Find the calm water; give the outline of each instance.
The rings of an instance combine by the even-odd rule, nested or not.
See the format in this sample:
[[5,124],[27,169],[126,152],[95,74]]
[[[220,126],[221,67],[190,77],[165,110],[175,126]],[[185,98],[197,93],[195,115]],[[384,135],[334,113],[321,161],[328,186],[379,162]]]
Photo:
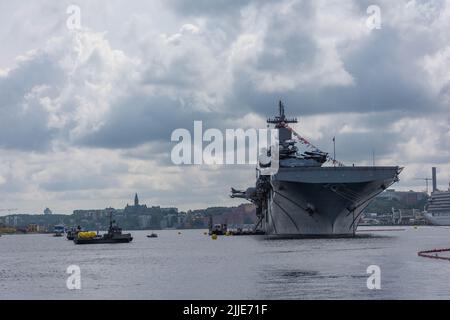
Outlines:
[[[417,257],[418,250],[450,247],[450,229],[445,227],[406,227],[404,231],[390,232],[369,232],[372,236],[361,236],[355,239],[293,240],[262,240],[256,237],[220,237],[215,241],[204,235],[202,230],[183,230],[180,236],[177,231],[158,231],[159,238],[148,239],[145,231],[133,232],[134,240],[131,244],[112,244],[78,246],[63,238],[55,238],[50,235],[5,235],[0,238],[0,299],[197,299],[380,299],[450,299],[450,262]],[[81,267],[82,290],[67,290],[66,285],[66,268],[73,264]],[[366,270],[369,265],[378,265],[381,269],[382,290],[368,290],[366,284],[367,277]]]

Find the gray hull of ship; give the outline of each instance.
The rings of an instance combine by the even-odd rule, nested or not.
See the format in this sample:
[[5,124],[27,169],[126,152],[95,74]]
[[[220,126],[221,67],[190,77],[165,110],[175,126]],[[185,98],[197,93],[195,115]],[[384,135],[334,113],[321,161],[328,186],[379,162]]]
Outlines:
[[272,237],[328,237],[353,236],[361,217],[361,213],[374,197],[390,186],[396,181],[400,169],[396,167],[310,167],[308,168],[280,168],[279,172],[271,178],[272,189],[267,200],[267,209],[263,211],[264,216],[262,224],[267,236]]

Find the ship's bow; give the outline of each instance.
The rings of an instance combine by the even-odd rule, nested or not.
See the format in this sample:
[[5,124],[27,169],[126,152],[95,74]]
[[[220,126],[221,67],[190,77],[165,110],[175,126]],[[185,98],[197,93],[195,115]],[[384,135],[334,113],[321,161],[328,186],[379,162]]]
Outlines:
[[264,214],[264,225],[267,235],[278,237],[325,237],[352,236],[355,232],[363,210],[373,198],[398,180],[398,175],[402,169],[398,167],[317,167],[315,168],[281,168],[277,175],[273,176],[271,180],[271,190],[267,199],[267,208]]

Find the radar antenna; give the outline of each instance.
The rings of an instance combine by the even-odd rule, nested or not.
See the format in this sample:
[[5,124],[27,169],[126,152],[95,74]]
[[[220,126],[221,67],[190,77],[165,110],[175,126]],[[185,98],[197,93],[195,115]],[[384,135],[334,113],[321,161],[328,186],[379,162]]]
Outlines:
[[284,105],[282,101],[279,101],[279,115],[274,118],[268,118],[267,121],[268,124],[275,124],[276,126],[276,128],[280,128],[285,127],[286,124],[289,123],[298,123],[298,122],[297,118],[289,118],[291,119],[286,118],[284,109]]

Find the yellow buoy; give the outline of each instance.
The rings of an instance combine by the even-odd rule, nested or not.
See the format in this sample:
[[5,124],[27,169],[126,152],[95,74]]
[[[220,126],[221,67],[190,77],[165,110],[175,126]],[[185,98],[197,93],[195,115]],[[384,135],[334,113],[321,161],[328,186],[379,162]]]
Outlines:
[[213,239],[211,240],[217,240],[218,237],[217,234],[212,234],[211,238]]
[[225,235],[228,236],[232,235],[231,234],[228,230]]

